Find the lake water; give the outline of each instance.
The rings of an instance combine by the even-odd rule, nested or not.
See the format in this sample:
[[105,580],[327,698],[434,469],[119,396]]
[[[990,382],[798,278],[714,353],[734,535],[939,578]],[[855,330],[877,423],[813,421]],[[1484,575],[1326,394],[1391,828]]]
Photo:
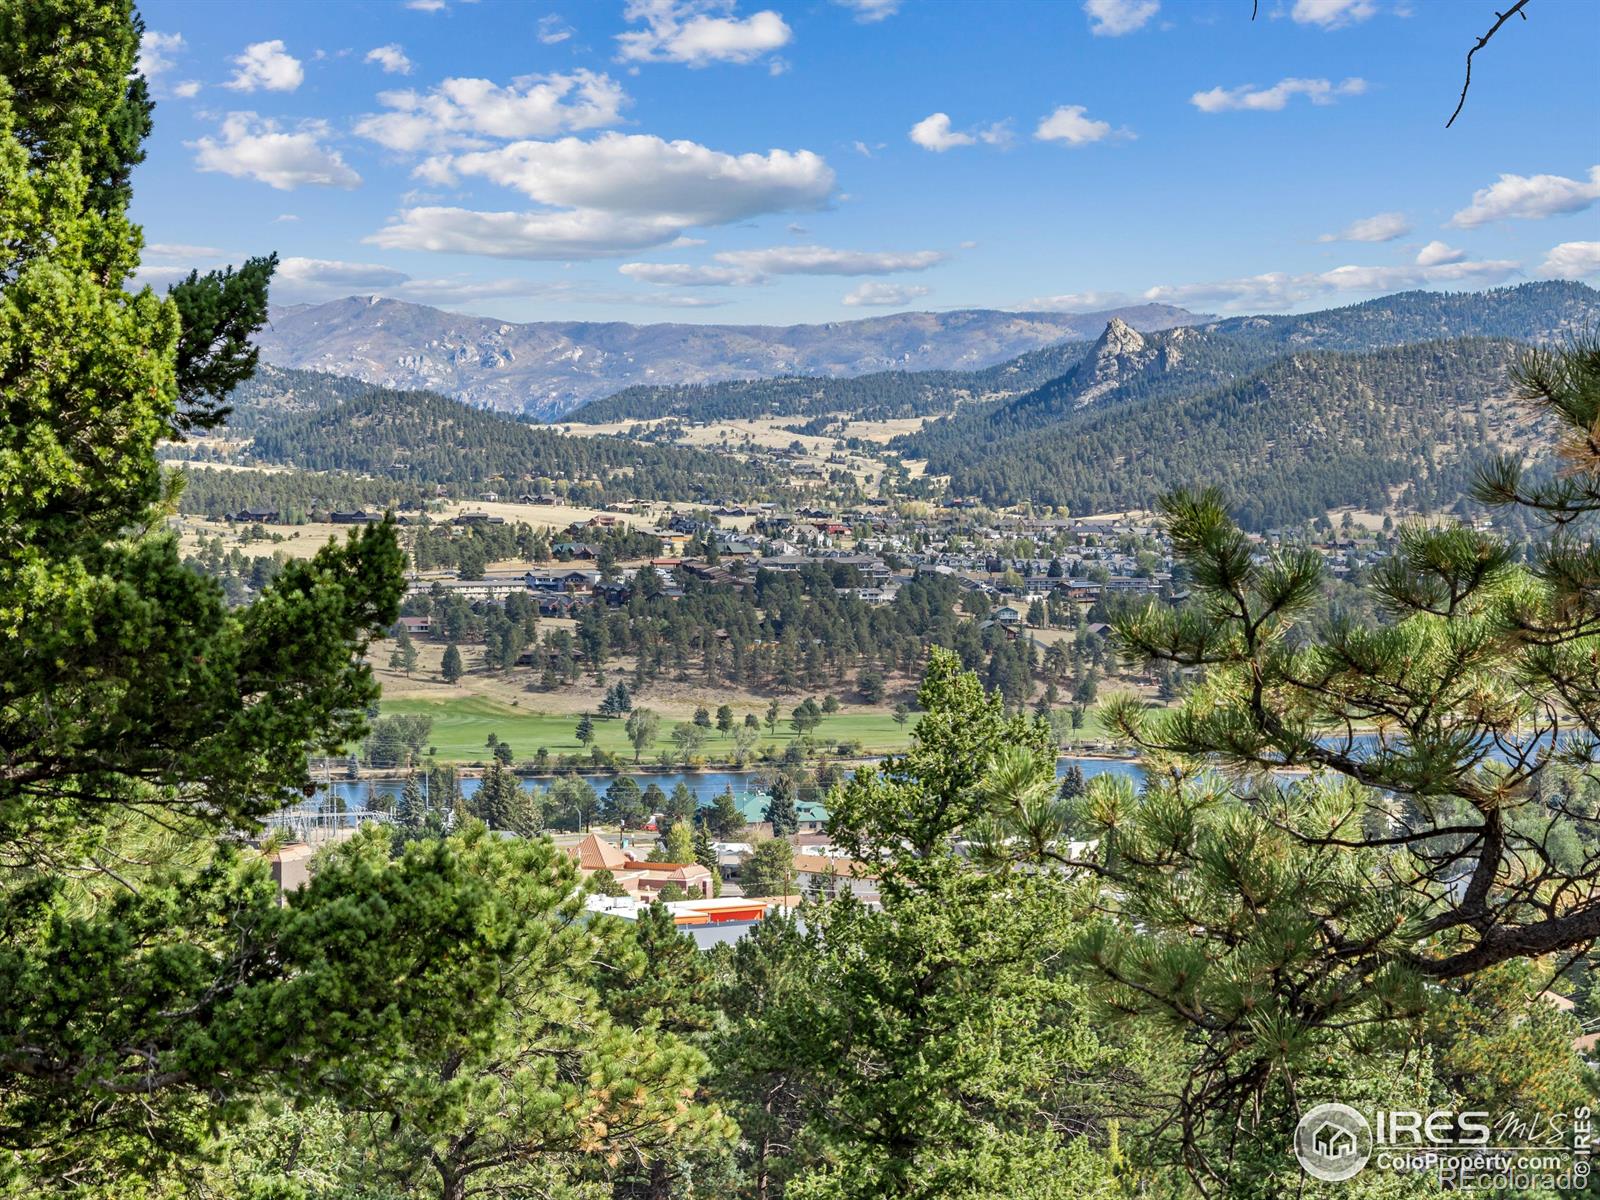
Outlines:
[[[669,794],[682,782],[695,794],[702,806],[711,804],[718,794],[731,787],[737,800],[744,801],[761,795],[757,770],[688,772],[620,772],[616,774],[578,773],[600,794],[621,777],[632,777],[642,790],[653,783]],[[357,820],[368,808],[390,809],[404,787],[401,779],[384,780],[334,780],[330,792],[342,802],[344,813],[333,819],[339,823]],[[1058,779],[1074,764],[1080,766],[1086,779],[1108,773],[1130,779],[1137,785],[1143,781],[1144,771],[1137,761],[1126,759],[1063,757],[1056,762]],[[1372,752],[1379,746],[1374,734],[1357,735],[1349,749],[1357,758]],[[308,800],[298,811],[328,813],[327,790]],[[481,782],[476,778],[465,778],[459,781],[463,795],[472,796]],[[529,790],[547,788],[553,779],[523,779],[520,785]],[[1487,746],[1489,757],[1505,760],[1505,752]]]
[[[758,792],[758,772],[749,770],[660,773],[578,774],[602,795],[618,778],[631,777],[642,790],[653,783],[669,795],[681,783],[686,785],[703,806],[711,804],[716,796],[731,786],[736,798]],[[392,807],[404,786],[402,780],[334,780],[330,790],[350,813],[358,813],[373,807],[384,809]],[[1137,761],[1095,758],[1061,758],[1057,764],[1057,778],[1062,777],[1073,763],[1081,767],[1086,779],[1108,773],[1132,779],[1136,783],[1143,780],[1143,772]],[[463,796],[471,796],[480,784],[479,778],[466,778],[459,781]],[[548,787],[552,779],[542,778],[521,780],[524,789],[534,790]],[[325,802],[326,793],[319,793],[306,807],[319,806]]]

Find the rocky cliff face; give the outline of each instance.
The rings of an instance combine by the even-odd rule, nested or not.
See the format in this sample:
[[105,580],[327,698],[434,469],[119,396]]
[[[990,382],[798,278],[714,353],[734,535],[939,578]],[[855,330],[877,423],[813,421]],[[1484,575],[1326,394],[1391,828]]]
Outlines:
[[1089,354],[1074,372],[1073,387],[1076,407],[1088,406],[1161,359],[1161,350],[1151,345],[1147,339],[1120,318],[1113,317]]
[[264,360],[275,365],[325,371],[397,388],[436,390],[474,404],[549,418],[632,385],[691,383],[797,374],[842,377],[884,370],[978,369],[1059,341],[1093,336],[1110,316],[1133,336],[1202,319],[1170,305],[1146,305],[1095,314],[1017,313],[986,310],[898,314],[855,321],[789,327],[561,322],[519,324],[462,315],[379,297],[354,297],[334,302],[276,310],[259,340]]

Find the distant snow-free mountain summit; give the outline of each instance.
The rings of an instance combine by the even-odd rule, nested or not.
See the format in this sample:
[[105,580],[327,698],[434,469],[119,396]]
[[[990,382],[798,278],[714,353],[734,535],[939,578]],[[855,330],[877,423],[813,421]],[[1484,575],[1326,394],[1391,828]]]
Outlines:
[[274,365],[337,373],[394,388],[430,388],[476,405],[552,418],[588,401],[640,384],[676,384],[795,375],[845,377],[888,370],[978,369],[1063,340],[1095,338],[1113,318],[1140,332],[1158,331],[1211,319],[1169,305],[1147,304],[1084,314],[983,310],[902,313],[843,322],[790,326],[552,322],[516,323],[464,315],[380,297],[353,297],[321,304],[275,308],[259,339],[263,360]]

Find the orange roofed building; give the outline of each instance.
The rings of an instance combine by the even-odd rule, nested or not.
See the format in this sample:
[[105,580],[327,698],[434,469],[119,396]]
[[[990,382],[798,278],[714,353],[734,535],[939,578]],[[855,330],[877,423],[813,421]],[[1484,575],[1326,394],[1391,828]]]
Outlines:
[[698,863],[669,863],[634,860],[622,850],[593,833],[567,852],[576,860],[582,876],[586,879],[601,869],[608,870],[626,894],[649,900],[670,884],[675,885],[689,897],[710,898],[714,890],[710,871]]

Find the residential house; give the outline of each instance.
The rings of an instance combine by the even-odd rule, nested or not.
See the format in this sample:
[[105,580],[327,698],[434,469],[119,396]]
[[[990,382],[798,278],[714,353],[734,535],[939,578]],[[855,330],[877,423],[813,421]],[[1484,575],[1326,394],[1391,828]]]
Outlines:
[[710,899],[713,893],[712,873],[699,863],[660,863],[633,859],[623,850],[595,834],[591,834],[568,852],[577,862],[581,875],[587,878],[602,869],[609,870],[619,886],[629,895],[648,900],[658,895],[666,887],[674,885],[691,897]]
[[847,858],[822,854],[798,853],[792,856],[798,890],[806,895],[836,896],[847,892],[868,903],[875,903],[878,898],[878,875],[866,865]]

